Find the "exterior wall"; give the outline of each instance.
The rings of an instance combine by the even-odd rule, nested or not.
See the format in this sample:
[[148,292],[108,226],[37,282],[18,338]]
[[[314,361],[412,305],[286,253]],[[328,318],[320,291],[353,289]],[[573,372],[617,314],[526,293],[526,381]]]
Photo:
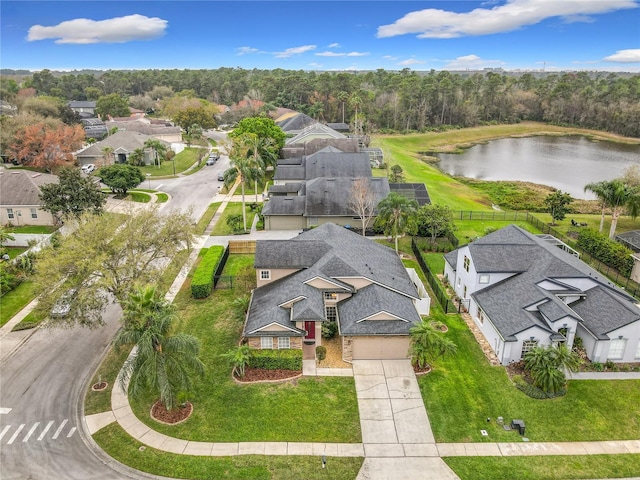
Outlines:
[[[247,342],[248,346],[252,349],[261,350],[261,337],[248,337]],[[290,337],[290,349],[301,350],[302,348],[302,337]],[[277,337],[273,337],[273,341],[274,349],[277,349]]]
[[353,337],[342,337],[342,359],[347,362],[353,362]]
[[353,216],[329,216],[325,217],[315,217],[318,221],[317,225],[310,225],[309,219],[314,217],[305,217],[308,223],[307,227],[318,226],[327,223],[333,223],[337,225],[344,226],[349,226],[356,227],[360,226],[361,221],[357,218],[353,218]]
[[483,322],[480,321],[478,312],[481,310],[472,298],[469,307],[469,313],[474,322],[498,358],[502,361],[502,355],[504,354],[505,346],[505,342],[495,327],[486,314],[483,313]]
[[[41,209],[39,205],[3,205],[0,208],[0,223],[3,225],[11,224],[15,226],[33,225],[44,226],[52,226],[55,224],[54,217],[48,212]],[[31,212],[32,207],[36,209],[37,218],[31,218]],[[13,214],[14,218],[10,219],[7,212],[8,208],[13,209]]]
[[365,278],[359,277],[336,277],[336,279],[354,287],[357,291],[358,290],[365,287],[371,284],[371,280]]
[[517,334],[517,341],[513,342],[505,342],[504,351],[502,357],[499,355],[497,356],[501,359],[501,363],[504,365],[521,360],[523,342],[530,339],[532,337],[538,341],[538,346],[542,346],[546,347],[551,346],[551,341],[549,337],[549,332],[548,332],[537,327],[533,327]]
[[406,270],[410,278],[416,287],[419,296],[419,300],[414,300],[414,304],[418,313],[421,315],[429,315],[430,311],[430,298],[422,282],[416,272],[414,268],[407,268]]
[[365,359],[400,359],[409,358],[409,353],[410,338],[407,336],[370,336],[362,337],[352,337],[352,360]]
[[265,216],[265,230],[300,230],[306,227],[306,219],[302,216],[291,216],[272,215],[268,216]]
[[[256,273],[257,287],[263,286],[273,281],[280,279],[298,271],[298,269],[277,269],[261,268],[256,269]],[[263,270],[270,270],[270,280],[262,280],[260,277],[260,272]]]
[[620,328],[609,333],[610,339],[618,339],[621,335],[626,341],[626,346],[622,358],[615,359],[609,358],[610,350],[610,340],[599,340],[593,337],[582,325],[578,324],[577,336],[581,338],[588,358],[593,362],[603,363],[609,360],[618,363],[640,362],[640,352],[637,347],[640,343],[640,320]]
[[640,283],[640,258],[637,254],[635,254],[631,256],[633,257],[634,263],[630,277],[634,282]]

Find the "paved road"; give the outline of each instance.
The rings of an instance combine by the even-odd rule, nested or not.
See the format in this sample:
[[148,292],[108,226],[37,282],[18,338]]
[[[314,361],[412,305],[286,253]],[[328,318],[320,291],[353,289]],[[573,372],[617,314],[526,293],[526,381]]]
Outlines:
[[83,393],[102,355],[119,327],[120,308],[112,303],[104,314],[106,326],[91,330],[79,327],[70,330],[41,328],[33,333],[21,347],[2,361],[0,381],[0,427],[0,476],[3,480],[88,479],[98,480],[120,478],[151,478],[133,473],[95,448],[84,432],[82,410]]

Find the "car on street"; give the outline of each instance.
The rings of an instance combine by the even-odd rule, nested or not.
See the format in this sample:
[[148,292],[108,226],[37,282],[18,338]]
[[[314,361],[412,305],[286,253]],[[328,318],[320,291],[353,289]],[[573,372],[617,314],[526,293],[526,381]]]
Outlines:
[[95,169],[95,165],[93,164],[86,164],[81,167],[82,172],[87,174],[92,173]]
[[50,313],[50,317],[59,318],[65,317],[69,314],[72,300],[76,293],[76,289],[72,288],[67,291],[63,295],[56,303],[53,307]]
[[217,177],[218,181],[224,181],[224,172],[220,172]]
[[213,159],[210,157],[209,157],[206,162],[207,167],[208,166],[211,166],[215,164],[215,159]]

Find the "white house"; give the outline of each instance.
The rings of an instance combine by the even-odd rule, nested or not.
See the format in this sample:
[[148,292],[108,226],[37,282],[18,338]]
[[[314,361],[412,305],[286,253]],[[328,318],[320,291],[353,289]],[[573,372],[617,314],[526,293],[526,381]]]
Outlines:
[[605,277],[585,264],[566,246],[553,237],[534,235],[512,224],[445,255],[445,275],[503,365],[520,360],[527,351],[537,345],[548,346],[564,342],[572,348],[576,336],[582,339],[588,358],[594,362],[640,362],[640,307],[635,299],[613,284]]

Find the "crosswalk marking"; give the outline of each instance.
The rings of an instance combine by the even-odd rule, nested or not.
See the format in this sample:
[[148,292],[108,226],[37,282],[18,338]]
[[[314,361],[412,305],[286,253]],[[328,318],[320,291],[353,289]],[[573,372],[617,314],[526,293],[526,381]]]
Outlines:
[[72,427],[69,432],[67,436],[67,438],[69,438],[75,433],[76,429],[76,427]]
[[18,428],[14,433],[10,439],[7,443],[10,444],[12,444],[25,426],[25,424],[21,424]]
[[66,419],[65,419],[58,428],[52,437],[54,440],[57,439],[68,420]]
[[26,435],[23,440],[23,443],[28,441],[31,436],[37,428],[39,426],[40,422],[36,422],[31,428]]
[[42,441],[46,434],[54,423],[54,421],[50,421],[37,439],[38,441]]
[[11,427],[11,425],[7,425],[0,433],[0,441],[3,438],[6,433]]
[[4,408],[0,407],[0,414],[8,414],[13,409],[11,408]]

